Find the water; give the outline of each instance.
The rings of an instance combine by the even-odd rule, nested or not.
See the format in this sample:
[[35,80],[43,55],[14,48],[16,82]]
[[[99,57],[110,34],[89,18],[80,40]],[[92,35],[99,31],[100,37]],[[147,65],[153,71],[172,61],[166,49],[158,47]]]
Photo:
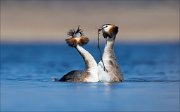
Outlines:
[[[180,91],[179,93],[180,75],[179,77],[180,69],[179,70],[180,62],[180,56],[179,47],[180,43],[170,43],[148,44],[126,44],[116,43],[115,50],[118,61],[124,74],[125,80],[123,83],[116,83],[112,84],[102,83],[76,83],[54,82],[51,81],[51,77],[61,77],[70,70],[77,69],[82,69],[84,65],[83,61],[75,49],[68,47],[64,44],[37,44],[1,44],[1,71],[0,69],[1,77],[1,111],[86,111],[159,111],[170,111],[168,112],[180,111],[179,105],[180,105],[179,99]],[[97,61],[100,59],[96,44],[88,44],[85,48],[90,51]]]

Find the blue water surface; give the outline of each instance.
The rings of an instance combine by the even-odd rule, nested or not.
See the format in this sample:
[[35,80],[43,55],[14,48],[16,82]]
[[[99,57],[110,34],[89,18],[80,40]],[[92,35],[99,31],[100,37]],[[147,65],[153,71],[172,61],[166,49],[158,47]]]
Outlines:
[[[169,112],[180,111],[180,94],[179,90],[180,86],[180,43],[116,43],[115,48],[115,52],[122,71],[124,75],[125,81],[122,83],[115,83],[111,84],[105,83],[77,83],[55,82],[51,81],[51,77],[61,77],[68,72],[75,69],[84,69],[84,64],[83,60],[75,49],[69,47],[65,44],[59,43],[50,44],[36,43],[23,44],[15,43],[1,43],[1,55],[0,59],[1,63],[0,69],[1,77],[1,93],[0,99],[1,101],[0,106],[1,111],[145,111],[165,111]],[[86,45],[85,47],[95,58],[98,62],[100,59],[96,43]]]

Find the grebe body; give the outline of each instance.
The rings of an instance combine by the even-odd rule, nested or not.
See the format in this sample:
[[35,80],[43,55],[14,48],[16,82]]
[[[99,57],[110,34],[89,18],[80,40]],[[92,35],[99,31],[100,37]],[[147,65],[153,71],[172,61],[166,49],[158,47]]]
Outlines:
[[89,41],[89,39],[83,35],[83,34],[82,30],[78,28],[75,32],[75,30],[70,30],[68,33],[69,36],[71,36],[70,38],[66,39],[67,44],[72,47],[76,49],[82,57],[85,63],[85,67],[86,66],[84,70],[73,70],[68,73],[65,75],[60,79],[57,81],[68,82],[97,82],[99,81],[98,74],[98,67],[96,62],[92,55],[86,50],[82,47],[84,45],[88,43]]
[[[118,27],[114,25],[110,24],[106,24],[102,26],[99,30],[100,31],[102,31],[103,35],[103,36],[106,40],[106,44],[104,49],[104,53],[103,54],[102,59],[104,63],[104,65],[103,67],[103,64],[101,60],[98,64],[98,70],[99,80],[102,82],[122,82],[123,80],[123,75],[118,64],[114,51],[114,45],[116,36],[118,32]],[[104,70],[104,66],[107,70],[107,71]]]

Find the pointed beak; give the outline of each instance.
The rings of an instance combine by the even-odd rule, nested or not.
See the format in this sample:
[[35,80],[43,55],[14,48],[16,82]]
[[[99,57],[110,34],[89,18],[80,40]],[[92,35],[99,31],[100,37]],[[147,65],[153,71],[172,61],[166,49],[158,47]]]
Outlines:
[[98,28],[98,32],[102,31],[102,28]]

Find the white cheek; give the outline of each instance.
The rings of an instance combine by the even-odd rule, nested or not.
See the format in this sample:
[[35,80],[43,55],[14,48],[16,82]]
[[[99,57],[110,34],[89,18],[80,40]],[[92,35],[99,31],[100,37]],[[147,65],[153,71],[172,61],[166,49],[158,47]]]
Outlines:
[[108,28],[104,28],[104,31],[109,32],[111,28],[111,26],[106,27]]

